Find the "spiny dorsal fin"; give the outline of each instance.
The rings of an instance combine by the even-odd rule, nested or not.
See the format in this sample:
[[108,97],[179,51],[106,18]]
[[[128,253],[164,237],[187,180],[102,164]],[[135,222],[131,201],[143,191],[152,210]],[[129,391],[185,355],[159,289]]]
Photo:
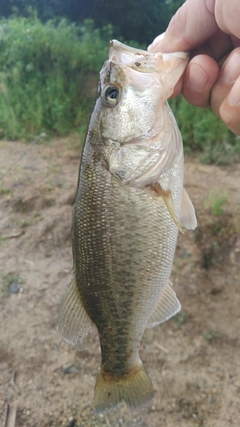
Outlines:
[[156,305],[152,313],[149,318],[147,328],[151,328],[156,326],[161,323],[167,320],[179,312],[181,308],[181,304],[177,298],[175,293],[172,288],[170,281],[164,288],[160,295]]
[[60,311],[59,322],[58,326],[60,334],[65,341],[75,347],[79,350],[84,350],[88,345],[90,339],[92,335],[93,330],[95,326],[86,311],[82,303],[81,299],[77,285],[75,276],[74,276],[66,293],[64,297]]
[[191,229],[193,230],[197,227],[197,223],[194,206],[193,205],[188,195],[188,194],[184,187],[183,190],[182,195],[181,206],[180,221],[181,225],[187,229]]

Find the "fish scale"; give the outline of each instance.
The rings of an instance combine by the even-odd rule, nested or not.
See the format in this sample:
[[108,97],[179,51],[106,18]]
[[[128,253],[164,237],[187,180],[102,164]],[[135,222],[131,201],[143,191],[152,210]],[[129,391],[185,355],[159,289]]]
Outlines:
[[[135,188],[125,187],[104,168],[100,162],[98,166],[94,165],[90,175],[93,182],[89,181],[89,174],[85,174],[84,167],[80,180],[81,190],[76,201],[76,214],[77,222],[76,226],[79,241],[89,242],[82,246],[80,251],[76,250],[76,256],[81,266],[81,270],[77,272],[77,280],[81,283],[80,294],[84,300],[87,294],[89,303],[87,309],[89,315],[97,327],[103,343],[110,341],[111,347],[102,345],[103,367],[109,372],[116,372],[115,365],[115,359],[123,359],[129,345],[127,337],[131,334],[137,337],[137,343],[140,344],[146,321],[154,305],[155,298],[159,293],[159,281],[164,284],[169,276],[168,260],[175,247],[177,234],[177,229],[170,216],[162,199],[153,197],[142,190]],[[152,269],[152,254],[146,252],[146,247],[151,247],[159,264]],[[167,236],[171,236],[171,245],[161,252],[161,240],[166,241]],[[128,360],[121,364],[122,373],[127,370]],[[88,224],[81,227],[81,218],[87,217]],[[136,300],[141,301],[137,314],[135,312]],[[116,332],[109,341],[109,328]],[[105,360],[113,360],[113,367],[109,362],[107,369]],[[89,190],[89,183],[91,188],[94,186],[94,196]],[[122,310],[124,306],[125,311],[124,316],[128,319],[122,319]],[[96,207],[88,211],[89,204]],[[162,228],[161,218],[164,223],[164,234]],[[162,274],[159,278],[159,269]],[[89,294],[89,281],[91,292]],[[132,319],[134,315],[134,326]]]
[[[165,101],[171,92],[169,85],[178,80],[187,62],[187,54],[157,55],[131,48],[115,41],[111,45],[109,56],[100,74],[101,88],[91,118],[81,160],[77,194],[72,225],[74,274],[61,308],[59,324],[60,333],[66,341],[80,349],[86,348],[94,329],[98,331],[101,349],[101,367],[97,377],[93,406],[97,413],[113,408],[123,400],[131,407],[146,404],[153,396],[153,387],[139,356],[140,343],[145,329],[161,323],[177,313],[181,306],[169,281],[179,228],[195,228],[196,224],[194,209],[183,187],[183,152],[181,136],[169,107]],[[169,73],[174,75],[169,83]],[[136,57],[139,64],[136,71]]]

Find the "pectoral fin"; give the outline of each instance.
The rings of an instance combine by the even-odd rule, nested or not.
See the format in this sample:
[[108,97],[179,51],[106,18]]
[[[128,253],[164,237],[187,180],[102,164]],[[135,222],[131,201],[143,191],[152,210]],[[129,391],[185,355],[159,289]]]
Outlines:
[[181,206],[180,221],[181,225],[187,229],[193,229],[193,230],[197,227],[197,223],[194,206],[193,205],[184,187],[183,189],[182,195]]
[[171,191],[164,191],[158,182],[155,182],[151,185],[152,187],[156,193],[163,197],[164,201],[169,212],[174,222],[178,228],[181,233],[183,233],[183,230],[176,213],[172,197],[171,192]]
[[82,303],[75,277],[74,276],[64,297],[60,312],[58,329],[61,335],[64,340],[68,343],[75,347],[79,350],[84,350],[87,346],[92,334],[93,330],[95,326],[86,311]]
[[161,323],[167,320],[179,312],[181,308],[181,305],[179,301],[176,296],[176,294],[173,290],[170,281],[164,288],[154,309],[152,313],[149,318],[147,328],[152,328]]

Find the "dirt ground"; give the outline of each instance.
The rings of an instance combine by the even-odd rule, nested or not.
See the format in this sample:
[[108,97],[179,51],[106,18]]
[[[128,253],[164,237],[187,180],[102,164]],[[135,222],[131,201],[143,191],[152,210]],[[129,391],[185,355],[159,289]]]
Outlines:
[[187,232],[179,237],[172,277],[174,288],[182,305],[182,312],[163,325],[145,332],[140,353],[156,391],[154,400],[149,406],[132,412],[123,404],[117,409],[107,415],[95,416],[91,410],[95,380],[100,361],[100,349],[97,335],[90,348],[80,353],[61,341],[57,329],[58,315],[61,301],[70,278],[72,265],[70,230],[72,206],[74,202],[80,156],[80,145],[77,137],[70,137],[45,144],[38,143],[32,146],[14,142],[0,142],[0,236],[0,423],[5,427],[93,427],[97,426],[112,427],[193,427],[197,426],[212,427],[240,426],[240,224],[240,173],[239,164],[222,168],[204,165],[194,158],[186,158],[185,175],[185,186],[196,208],[199,226],[196,232]]

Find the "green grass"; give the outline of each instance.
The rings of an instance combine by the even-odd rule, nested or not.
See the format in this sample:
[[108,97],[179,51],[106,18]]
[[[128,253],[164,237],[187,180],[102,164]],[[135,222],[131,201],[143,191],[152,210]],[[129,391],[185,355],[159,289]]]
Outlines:
[[174,318],[175,321],[178,328],[182,328],[182,326],[186,323],[188,316],[188,314],[183,312],[181,312],[177,314]]
[[203,331],[203,333],[202,334],[205,339],[210,342],[214,340],[215,340],[220,337],[218,333],[214,330],[210,328],[206,329],[208,330]]
[[[108,43],[114,34],[111,26],[106,26],[101,29],[96,29],[93,22],[89,20],[80,25],[69,23],[65,20],[42,22],[34,15],[32,18],[14,17],[8,20],[0,19],[0,138],[15,140],[19,139],[30,140],[41,134],[46,133],[48,139],[54,136],[63,136],[78,132],[82,142],[84,139],[98,84],[98,74],[108,54]],[[198,153],[203,163],[215,163],[221,165],[227,164],[240,159],[240,138],[235,136],[209,109],[201,109],[190,105],[181,97],[169,101],[182,134],[186,153]],[[134,46],[139,45],[133,41],[125,42]]]
[[21,283],[21,279],[17,275],[13,274],[9,273],[11,274],[4,275],[1,277],[0,282],[0,302],[2,302],[3,298],[7,297],[9,294],[9,288],[12,283],[17,282]]
[[5,195],[9,194],[10,195],[12,194],[12,190],[9,188],[4,187],[0,187],[0,195]]
[[181,95],[180,97],[173,99],[169,102],[175,116],[183,138],[184,148],[186,154],[197,153],[203,163],[210,164],[226,165],[231,163],[240,159],[240,138],[234,135],[216,115],[209,109],[204,109],[190,105]]
[[210,194],[207,200],[205,201],[204,206],[209,209],[210,209],[212,215],[216,216],[220,216],[224,214],[224,206],[226,205],[228,198],[226,194],[224,193],[219,194],[219,192],[215,190],[213,190]]
[[94,28],[92,22],[88,21],[80,26],[76,26],[63,20],[59,22],[50,21],[44,24],[35,17],[30,19],[22,18],[16,18],[0,21],[1,42],[0,47],[0,138],[17,139],[22,138],[29,139],[43,132],[48,134],[63,135],[69,134],[72,130],[81,129],[86,125],[96,91],[99,71],[104,61],[107,57],[108,41],[111,37],[111,28],[107,27],[101,31]]
[[221,195],[217,194],[213,194],[212,207],[211,205],[212,213],[213,215],[217,216],[221,216],[223,213],[224,212],[223,207],[227,201],[227,196],[224,194]]

